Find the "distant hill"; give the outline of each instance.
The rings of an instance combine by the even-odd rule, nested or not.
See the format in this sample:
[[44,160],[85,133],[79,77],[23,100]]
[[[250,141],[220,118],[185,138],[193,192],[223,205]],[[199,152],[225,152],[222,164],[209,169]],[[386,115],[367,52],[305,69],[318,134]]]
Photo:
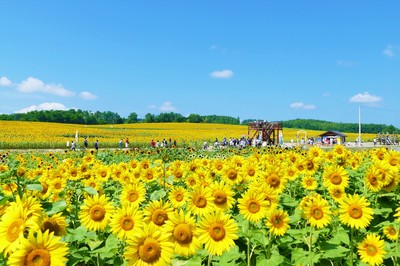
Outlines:
[[[319,130],[323,131],[334,130],[344,132],[352,133],[356,133],[359,131],[359,127],[358,123],[342,123],[311,119],[295,119],[293,120],[282,121],[283,127],[290,128],[294,128],[314,130]],[[365,133],[380,133],[378,132],[387,133],[385,132],[394,133],[399,133],[400,130],[392,125],[378,124],[361,124],[362,132]]]

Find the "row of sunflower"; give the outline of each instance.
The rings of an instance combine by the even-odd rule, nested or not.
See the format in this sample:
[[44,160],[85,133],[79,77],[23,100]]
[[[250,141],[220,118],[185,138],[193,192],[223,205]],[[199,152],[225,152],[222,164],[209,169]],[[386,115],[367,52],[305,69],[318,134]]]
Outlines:
[[0,250],[4,265],[225,265],[345,265],[395,265],[399,262],[398,237],[400,213],[399,203],[400,153],[382,148],[353,152],[340,145],[327,152],[315,146],[305,150],[271,148],[223,151],[167,150],[116,151],[49,153],[0,153],[1,202],[0,217]]

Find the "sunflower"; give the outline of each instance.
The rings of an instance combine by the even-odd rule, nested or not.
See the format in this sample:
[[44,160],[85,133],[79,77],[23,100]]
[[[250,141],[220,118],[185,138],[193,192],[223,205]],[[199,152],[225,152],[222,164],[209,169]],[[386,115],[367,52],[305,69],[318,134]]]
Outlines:
[[397,221],[399,221],[400,223],[400,207],[399,207],[395,210],[396,214],[395,212],[394,217],[397,217]]
[[260,179],[270,186],[273,189],[279,194],[283,191],[288,180],[285,174],[285,170],[278,165],[268,165],[266,169],[262,172]]
[[259,189],[254,189],[250,188],[241,196],[243,197],[238,199],[238,206],[240,214],[244,216],[246,220],[256,223],[257,222],[266,216],[267,212],[268,212],[269,202],[265,200],[265,196],[262,192],[261,194]]
[[371,233],[366,236],[362,242],[358,245],[358,253],[360,257],[362,262],[367,263],[370,265],[379,265],[383,263],[383,258],[386,253],[384,249],[384,241],[380,239],[379,235],[376,235],[375,233]]
[[173,186],[170,191],[168,197],[169,200],[173,207],[173,208],[177,209],[182,207],[186,204],[187,200],[187,196],[188,192],[187,191],[184,187],[180,186]]
[[19,186],[15,183],[13,182],[9,184],[4,184],[3,183],[2,188],[1,190],[4,195],[8,197],[12,197],[13,194],[17,191],[18,187]]
[[369,190],[373,192],[377,192],[380,191],[384,184],[382,182],[380,177],[381,177],[380,173],[381,173],[379,169],[378,169],[372,165],[373,166],[369,167],[364,176],[364,181],[366,186]]
[[27,229],[37,229],[38,227],[36,221],[30,218],[31,212],[23,208],[23,206],[19,204],[15,204],[8,206],[5,212],[1,218],[0,225],[0,253],[4,252],[5,254],[9,254],[14,251],[20,242],[21,239],[24,238],[24,234]]
[[111,232],[119,238],[119,239],[124,240],[128,238],[132,238],[134,235],[136,230],[139,230],[143,225],[143,212],[138,210],[137,206],[130,205],[128,206],[123,206],[115,211],[112,217],[110,222]]
[[327,226],[330,223],[331,219],[331,214],[330,207],[327,201],[321,197],[316,197],[311,200],[305,204],[304,213],[305,218],[307,219],[311,226],[316,227],[320,229]]
[[395,191],[399,183],[400,179],[400,175],[398,174],[394,174],[391,180],[385,185],[382,188],[383,191],[390,192]]
[[388,167],[395,168],[399,169],[398,168],[400,165],[400,154],[398,151],[390,150],[384,156],[383,162],[390,166]]
[[206,213],[203,217],[199,224],[198,230],[199,236],[199,241],[205,244],[205,248],[211,255],[215,255],[219,256],[232,248],[235,244],[234,240],[238,239],[238,227],[234,219],[233,220],[229,214],[225,214],[220,210],[215,211],[217,212]]
[[240,167],[235,164],[235,163],[231,161],[227,161],[222,171],[222,177],[224,181],[228,184],[233,185],[240,184],[242,181],[243,177],[243,173],[244,172],[240,171]]
[[389,166],[389,164],[385,164],[384,162],[378,161],[376,163],[375,161],[374,167],[378,170],[379,180],[383,185],[384,186],[388,185],[394,177],[396,175],[398,175],[398,169],[395,169]]
[[167,221],[168,220],[170,215],[172,214],[173,210],[169,202],[164,202],[161,200],[157,200],[159,201],[153,201],[149,203],[144,210],[144,222],[149,223],[153,222],[152,223],[157,226],[163,226],[166,220]]
[[290,227],[289,225],[289,221],[290,221],[288,213],[286,211],[282,210],[275,209],[268,214],[266,224],[269,229],[270,232],[274,235],[281,236],[285,234]]
[[304,164],[304,169],[306,173],[312,175],[318,170],[319,166],[318,161],[313,157],[306,157],[306,158],[302,160],[303,166]]
[[290,164],[289,164],[285,166],[286,171],[286,175],[289,181],[293,181],[296,180],[299,175],[298,176],[298,171],[296,167]]
[[336,202],[340,202],[346,194],[344,188],[338,187],[334,187],[330,189],[329,188],[329,192],[331,196]]
[[127,242],[128,246],[126,247],[124,255],[127,261],[127,265],[152,265],[156,266],[167,265],[171,264],[171,258],[173,255],[173,243],[169,241],[169,235],[158,229],[160,228],[152,223],[144,224],[143,228],[142,228],[137,231],[132,239],[128,239]]
[[196,224],[196,222],[194,218],[190,216],[190,212],[185,215],[182,210],[178,211],[175,211],[168,221],[166,221],[164,229],[166,233],[170,235],[170,239],[174,244],[174,253],[180,256],[188,257],[194,255],[196,251],[201,249],[201,243],[199,242]]
[[372,155],[374,160],[377,161],[383,161],[384,158],[387,152],[386,148],[385,148],[381,147],[383,148],[379,148],[371,150],[371,155]]
[[224,160],[220,159],[215,159],[211,162],[212,168],[213,169],[218,173],[223,170],[224,164]]
[[399,235],[398,231],[395,226],[391,225],[387,225],[389,226],[385,226],[383,229],[384,234],[386,237],[387,238],[392,241],[396,241],[399,237]]
[[99,231],[104,229],[108,224],[114,209],[112,205],[108,200],[105,195],[100,196],[97,194],[92,197],[89,197],[84,200],[84,204],[81,208],[79,213],[79,217],[81,224],[89,230]]
[[156,180],[157,176],[156,169],[154,168],[146,168],[141,171],[141,180],[145,182],[150,182]]
[[188,208],[193,214],[197,215],[202,216],[212,211],[215,207],[213,200],[212,193],[211,189],[207,187],[198,186],[194,186],[193,190],[189,195],[188,204]]
[[10,203],[11,207],[13,205],[21,205],[29,214],[28,213],[28,218],[33,220],[37,223],[42,216],[43,214],[43,209],[40,203],[37,199],[38,198],[25,194],[24,193],[21,199],[19,196],[16,196],[16,201]]
[[102,191],[103,189],[102,184],[99,180],[94,177],[90,177],[90,178],[82,180],[81,183],[86,187],[91,187],[95,189],[98,193]]
[[110,177],[111,173],[111,171],[109,167],[105,165],[99,163],[93,166],[94,167],[92,168],[96,170],[95,171],[96,178],[102,182],[107,182]]
[[349,175],[347,171],[341,166],[336,165],[332,164],[333,165],[329,165],[325,166],[322,177],[323,177],[323,184],[328,190],[334,187],[338,187],[347,188],[348,186]]
[[146,190],[145,186],[141,182],[137,182],[124,186],[122,189],[120,200],[122,205],[135,205],[137,206],[145,200]]
[[63,192],[67,185],[67,179],[63,178],[55,178],[50,181],[50,186],[49,188],[53,194],[57,194],[57,195]]
[[304,175],[302,179],[302,187],[306,189],[307,190],[313,190],[317,189],[318,185],[318,184],[315,178],[311,175],[307,174],[308,175]]
[[43,218],[40,224],[41,224],[41,231],[44,233],[47,229],[50,233],[54,233],[55,236],[61,236],[66,235],[67,222],[66,221],[65,217],[62,216],[62,213],[59,213],[55,214],[50,217],[46,215]]
[[246,162],[242,168],[241,170],[243,171],[243,176],[244,176],[248,179],[253,179],[257,178],[260,174],[260,167],[258,163],[259,162],[252,160],[254,161],[246,161]]
[[234,192],[230,186],[225,184],[222,180],[221,182],[215,182],[210,185],[210,187],[212,191],[212,196],[214,199],[213,201],[216,207],[226,211],[227,210],[231,209],[234,203],[235,203],[235,199],[233,198],[234,194]]
[[370,204],[364,197],[357,194],[353,195],[346,195],[340,203],[340,208],[339,212],[341,213],[339,218],[342,223],[357,229],[364,228],[368,226],[372,218],[373,213],[373,209],[368,207]]
[[11,255],[8,260],[8,265],[12,266],[27,265],[38,265],[43,266],[47,265],[58,266],[62,266],[66,264],[67,260],[68,248],[66,243],[60,241],[61,237],[54,236],[54,233],[47,231],[43,233],[40,230],[35,237],[32,233],[27,239],[23,238],[17,250],[13,253]]

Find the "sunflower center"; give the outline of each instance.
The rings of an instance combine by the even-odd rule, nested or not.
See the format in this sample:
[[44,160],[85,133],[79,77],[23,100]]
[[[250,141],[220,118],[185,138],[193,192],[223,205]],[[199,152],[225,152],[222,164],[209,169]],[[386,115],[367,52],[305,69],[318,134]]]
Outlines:
[[90,218],[94,221],[102,221],[104,219],[105,215],[105,209],[102,205],[98,204],[94,205],[93,205],[90,210]]
[[49,230],[49,232],[54,232],[55,235],[59,235],[58,234],[60,230],[60,229],[59,225],[55,222],[50,220],[46,220],[43,224],[43,232],[46,232],[44,231]]
[[372,185],[378,185],[378,178],[375,176],[370,176],[369,181]]
[[212,224],[209,228],[209,234],[212,239],[216,241],[220,241],[220,240],[224,239],[225,235],[225,230],[223,226],[223,225],[216,223],[214,224]]
[[9,227],[7,229],[6,239],[10,242],[14,242],[19,236],[20,231],[21,229],[21,225],[23,225],[23,220],[20,218],[11,223]]
[[223,164],[217,164],[215,168],[220,171],[221,169],[222,171],[223,165]]
[[389,235],[395,236],[397,233],[396,229],[392,227],[391,227],[388,232]]
[[192,242],[193,234],[191,229],[189,225],[185,224],[178,224],[175,228],[173,233],[174,237],[178,243],[183,244],[188,244]]
[[341,184],[342,180],[342,178],[339,174],[335,173],[331,174],[329,178],[332,184],[337,185]]
[[227,172],[227,177],[231,180],[233,180],[237,178],[237,171],[233,169],[229,169]]
[[24,264],[28,266],[50,266],[51,264],[51,260],[50,255],[48,251],[44,249],[35,249],[31,251],[30,251],[28,255],[26,256]]
[[179,192],[175,194],[175,199],[176,201],[181,202],[182,201],[184,197],[182,193],[180,192]]
[[163,225],[164,224],[167,219],[168,221],[168,216],[166,212],[165,211],[161,209],[158,209],[154,211],[152,215],[152,219],[153,223],[159,226]]
[[54,184],[54,188],[57,190],[61,189],[61,184],[58,182]]
[[45,183],[41,183],[42,187],[42,191],[41,192],[42,194],[46,194],[48,190],[48,185]]
[[249,200],[246,205],[248,206],[246,206],[248,210],[248,211],[252,213],[256,213],[259,212],[260,208],[260,205],[258,201],[254,200]]
[[201,208],[203,208],[207,206],[207,202],[206,198],[202,195],[196,195],[196,196],[193,201],[196,206],[196,207]]
[[276,216],[272,218],[272,223],[275,228],[281,228],[284,224],[284,223],[280,216]]
[[103,179],[104,178],[107,176],[107,172],[105,171],[101,171],[100,175]]
[[140,259],[145,262],[151,264],[157,261],[161,256],[161,248],[158,242],[158,241],[155,240],[151,238],[147,238],[142,245],[139,246],[138,254]]
[[280,178],[275,174],[271,174],[273,175],[268,176],[267,181],[268,184],[273,188],[279,187],[280,183]]
[[125,218],[124,216],[122,220],[121,218],[120,224],[121,228],[125,231],[131,231],[134,226],[134,222],[131,217],[127,216],[125,216]]
[[397,158],[392,158],[389,160],[389,164],[392,166],[397,166],[398,165],[398,161]]
[[247,173],[249,177],[250,176],[254,176],[255,174],[255,170],[253,169],[248,169]]
[[127,199],[131,202],[135,202],[139,197],[138,192],[136,191],[129,191],[128,194]]
[[220,205],[225,204],[227,201],[227,197],[225,192],[221,190],[218,190],[213,193],[214,201],[215,204]]
[[366,252],[369,256],[373,256],[372,257],[376,255],[378,251],[377,247],[374,245],[368,245],[366,248]]
[[314,168],[314,163],[312,161],[308,161],[307,160],[306,165],[307,170],[313,170]]
[[363,213],[362,209],[358,206],[351,206],[349,212],[349,214],[352,218],[357,219],[361,218]]
[[181,170],[177,170],[176,172],[175,170],[175,177],[177,178],[181,178],[183,176],[183,172]]
[[319,220],[323,218],[324,214],[323,210],[319,207],[314,207],[311,212],[313,218],[317,220]]

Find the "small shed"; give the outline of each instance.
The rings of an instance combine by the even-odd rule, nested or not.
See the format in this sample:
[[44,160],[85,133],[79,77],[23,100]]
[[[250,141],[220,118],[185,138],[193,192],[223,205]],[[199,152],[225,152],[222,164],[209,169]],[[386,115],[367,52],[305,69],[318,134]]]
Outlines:
[[345,143],[345,139],[347,135],[337,131],[329,130],[331,131],[327,131],[324,133],[319,135],[321,138],[322,145],[342,144]]

